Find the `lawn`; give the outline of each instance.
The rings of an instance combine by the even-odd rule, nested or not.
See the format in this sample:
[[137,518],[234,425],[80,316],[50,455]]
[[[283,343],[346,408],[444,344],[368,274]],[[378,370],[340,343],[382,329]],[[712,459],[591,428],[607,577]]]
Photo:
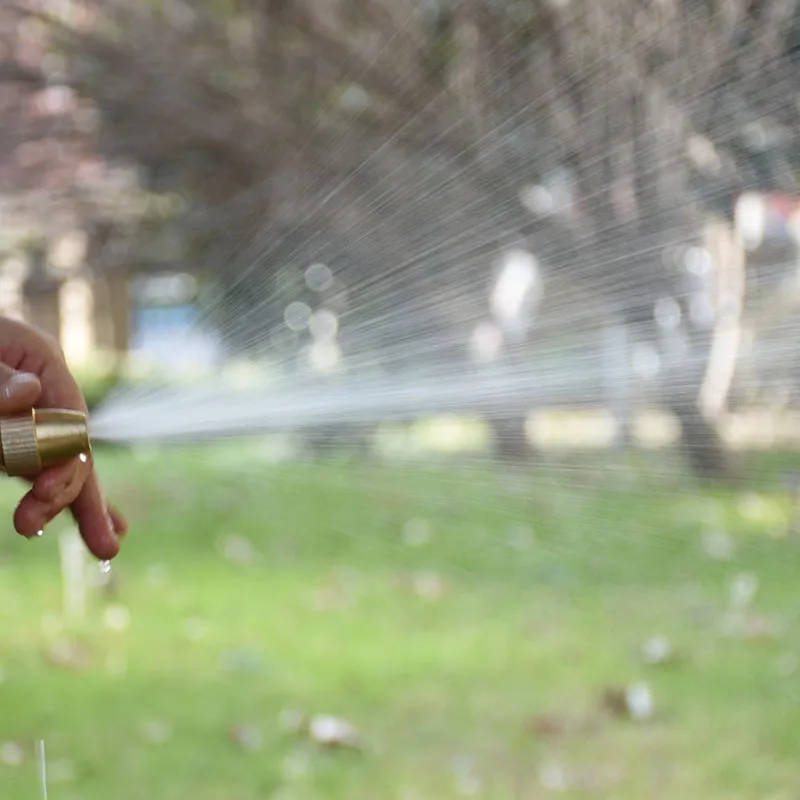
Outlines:
[[[238,800],[306,798],[536,798],[554,795],[626,798],[795,798],[800,796],[800,538],[787,533],[792,509],[779,472],[792,458],[765,457],[746,488],[700,492],[662,453],[626,461],[601,455],[541,463],[524,473],[471,461],[399,465],[270,462],[261,447],[241,444],[167,451],[109,452],[97,456],[111,495],[130,513],[134,527],[108,579],[92,564],[90,606],[83,622],[63,620],[58,534],[67,523],[53,523],[42,540],[23,541],[10,530],[10,511],[21,487],[7,480],[0,488],[4,525],[0,595],[0,798],[41,798],[35,742],[46,741],[49,800]],[[324,727],[341,739],[345,721],[358,735],[358,748],[330,747],[323,739]]]

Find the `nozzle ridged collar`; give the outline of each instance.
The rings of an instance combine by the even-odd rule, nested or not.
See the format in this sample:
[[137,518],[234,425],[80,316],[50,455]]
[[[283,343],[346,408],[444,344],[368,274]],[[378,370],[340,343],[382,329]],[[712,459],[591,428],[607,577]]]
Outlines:
[[2,459],[6,473],[10,476],[26,476],[35,474],[41,470],[41,462],[38,450],[35,419],[33,412],[29,415],[0,419],[0,446],[2,446]]

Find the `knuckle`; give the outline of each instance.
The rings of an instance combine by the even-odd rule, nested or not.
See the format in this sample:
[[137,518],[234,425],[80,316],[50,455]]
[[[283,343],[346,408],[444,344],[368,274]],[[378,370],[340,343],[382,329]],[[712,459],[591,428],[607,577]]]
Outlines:
[[64,352],[61,343],[57,337],[48,333],[42,335],[44,347],[48,353],[60,361],[64,359]]

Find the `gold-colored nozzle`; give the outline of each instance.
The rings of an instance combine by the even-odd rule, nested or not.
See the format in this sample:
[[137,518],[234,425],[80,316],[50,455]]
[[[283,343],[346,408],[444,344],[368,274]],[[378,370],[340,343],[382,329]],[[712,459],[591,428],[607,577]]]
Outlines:
[[91,451],[86,414],[77,411],[57,409],[34,409],[24,414],[0,419],[0,466],[9,476],[33,477],[47,467],[61,463],[82,454],[88,455]]

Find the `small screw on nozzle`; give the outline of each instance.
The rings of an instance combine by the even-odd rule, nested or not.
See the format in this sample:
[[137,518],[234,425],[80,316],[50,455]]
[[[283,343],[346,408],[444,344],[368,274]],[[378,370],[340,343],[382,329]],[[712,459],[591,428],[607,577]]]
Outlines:
[[61,409],[34,409],[24,414],[0,419],[0,467],[11,477],[33,477],[47,467],[62,463],[83,453],[87,454],[91,451],[86,414],[81,412]]

